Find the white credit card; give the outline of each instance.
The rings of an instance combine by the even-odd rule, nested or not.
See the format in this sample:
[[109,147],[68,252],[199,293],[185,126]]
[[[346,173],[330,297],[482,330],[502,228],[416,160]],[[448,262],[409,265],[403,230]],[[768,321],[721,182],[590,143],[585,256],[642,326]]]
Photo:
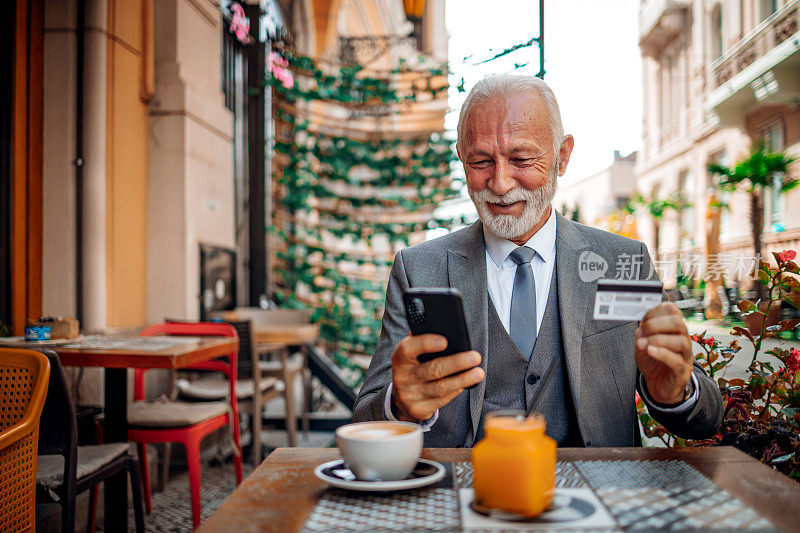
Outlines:
[[594,310],[594,320],[641,320],[647,312],[662,302],[662,296],[663,284],[659,281],[637,280],[598,279]]

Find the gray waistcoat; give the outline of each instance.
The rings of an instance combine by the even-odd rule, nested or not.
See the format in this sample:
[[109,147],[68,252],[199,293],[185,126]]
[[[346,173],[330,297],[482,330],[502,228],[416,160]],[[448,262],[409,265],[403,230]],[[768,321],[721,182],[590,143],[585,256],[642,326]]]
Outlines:
[[[526,410],[535,391],[540,387],[546,387],[535,411],[545,415],[547,434],[561,446],[581,445],[570,394],[563,351],[557,291],[557,277],[554,269],[544,316],[530,360],[522,354],[502,324],[489,297],[489,326],[487,372],[482,418],[489,412],[501,410]],[[540,379],[553,357],[561,359],[550,381],[544,384]],[[483,438],[483,422],[481,422],[475,442]]]

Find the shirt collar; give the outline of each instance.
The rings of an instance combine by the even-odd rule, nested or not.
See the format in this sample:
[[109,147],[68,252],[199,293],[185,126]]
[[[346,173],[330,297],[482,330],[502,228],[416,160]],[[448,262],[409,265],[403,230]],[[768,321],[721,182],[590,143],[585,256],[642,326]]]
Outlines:
[[[555,209],[551,205],[550,214],[545,224],[524,244],[536,252],[546,264],[552,261],[555,252],[556,230],[557,225],[556,222]],[[518,247],[515,243],[497,236],[492,233],[483,224],[483,230],[486,249],[493,262],[498,268],[507,259],[508,255]]]

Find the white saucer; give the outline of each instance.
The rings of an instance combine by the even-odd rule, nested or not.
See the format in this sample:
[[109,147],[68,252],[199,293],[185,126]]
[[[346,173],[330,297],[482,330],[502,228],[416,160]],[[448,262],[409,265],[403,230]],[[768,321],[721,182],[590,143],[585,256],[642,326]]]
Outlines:
[[335,487],[349,490],[379,492],[404,490],[422,487],[432,484],[442,479],[445,474],[444,466],[434,461],[419,459],[414,471],[407,479],[395,481],[363,481],[357,480],[342,459],[321,464],[315,468],[314,473],[318,478]]

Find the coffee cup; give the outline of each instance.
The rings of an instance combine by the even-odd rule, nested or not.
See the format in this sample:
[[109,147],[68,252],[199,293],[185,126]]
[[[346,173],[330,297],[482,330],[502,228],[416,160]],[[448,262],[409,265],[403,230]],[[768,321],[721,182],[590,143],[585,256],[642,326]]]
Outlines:
[[423,440],[421,428],[418,424],[398,421],[370,421],[345,425],[336,430],[337,444],[343,458],[357,479],[363,481],[394,481],[406,479],[415,467],[421,453]]

